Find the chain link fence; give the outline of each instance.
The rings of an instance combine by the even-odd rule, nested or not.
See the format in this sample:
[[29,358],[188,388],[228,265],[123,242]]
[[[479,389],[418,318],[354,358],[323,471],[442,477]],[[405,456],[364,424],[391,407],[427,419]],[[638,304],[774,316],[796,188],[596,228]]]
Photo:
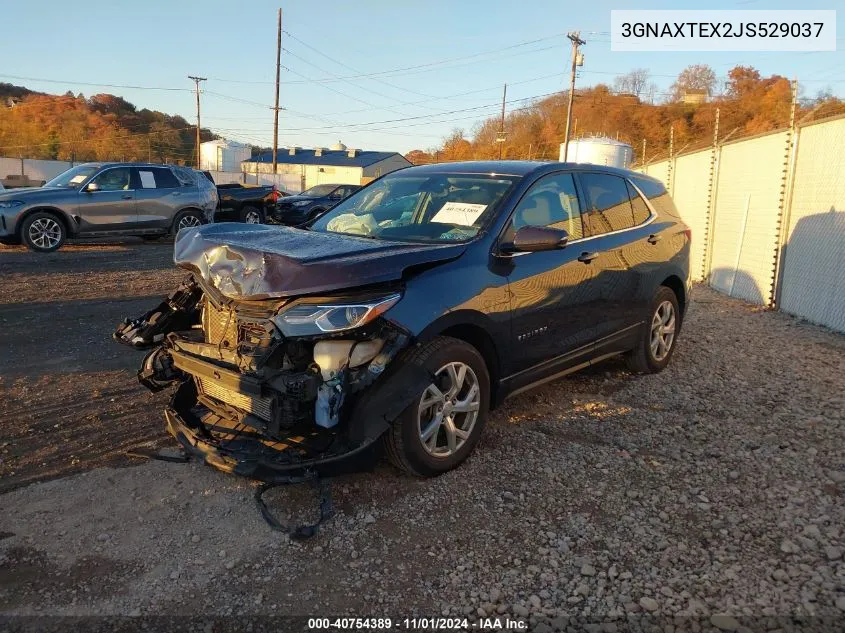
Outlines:
[[779,309],[845,333],[845,154],[845,116],[825,120],[727,143],[642,166],[639,170],[664,182],[693,233],[691,253],[691,274],[694,280],[707,280],[712,287],[731,296]]

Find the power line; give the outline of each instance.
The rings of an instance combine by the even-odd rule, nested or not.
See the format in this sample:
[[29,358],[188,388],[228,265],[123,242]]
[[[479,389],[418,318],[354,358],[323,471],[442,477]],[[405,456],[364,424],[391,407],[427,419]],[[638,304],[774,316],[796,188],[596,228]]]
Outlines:
[[[313,51],[332,62],[349,70],[355,73],[361,74],[361,72],[345,63],[330,56],[287,31],[284,31],[287,35],[307,48]],[[373,79],[377,82],[389,87],[412,94],[429,98],[433,96],[402,87],[382,79]]]
[[9,78],[18,80],[73,85],[130,89],[147,90],[172,91],[190,91],[190,89],[185,88],[150,86],[131,85],[125,84],[101,83],[82,82],[78,81],[50,79],[1,74],[0,77]]

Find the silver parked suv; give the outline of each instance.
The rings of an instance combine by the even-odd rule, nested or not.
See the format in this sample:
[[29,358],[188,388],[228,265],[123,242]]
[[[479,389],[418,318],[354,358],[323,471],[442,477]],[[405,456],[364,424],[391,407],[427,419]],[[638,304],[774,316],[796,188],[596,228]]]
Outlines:
[[57,250],[69,236],[88,237],[114,235],[136,235],[151,240],[183,229],[211,222],[219,198],[213,184],[192,169],[182,167],[139,163],[86,163],[72,168],[49,181],[42,187],[7,190],[0,193],[0,244],[25,244],[33,251],[46,252]]

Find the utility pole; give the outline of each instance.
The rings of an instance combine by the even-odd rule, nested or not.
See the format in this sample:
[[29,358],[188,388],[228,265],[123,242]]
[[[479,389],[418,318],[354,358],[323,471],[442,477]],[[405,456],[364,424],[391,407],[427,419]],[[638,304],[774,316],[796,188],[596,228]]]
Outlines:
[[197,109],[196,143],[196,165],[197,169],[201,169],[200,150],[200,130],[201,126],[200,111],[200,93],[199,82],[208,80],[207,78],[195,76],[189,76],[187,77],[195,82],[196,103]]
[[281,49],[282,27],[282,9],[279,7],[278,14],[277,45],[277,56],[275,90],[274,117],[273,149],[272,164],[272,169],[274,176],[274,184],[277,170],[278,134],[279,106],[280,78],[280,63]]
[[503,147],[506,139],[505,130],[505,109],[506,103],[507,83],[504,84],[500,123],[500,130],[496,140],[499,145],[498,157],[501,161],[503,157]]
[[583,65],[583,58],[579,52],[579,46],[585,45],[586,41],[580,39],[580,32],[577,31],[568,33],[567,38],[572,42],[572,54],[570,82],[566,125],[563,158],[563,162],[568,161],[568,149],[570,137],[570,131],[572,120],[572,111],[573,107],[575,83],[577,66]]

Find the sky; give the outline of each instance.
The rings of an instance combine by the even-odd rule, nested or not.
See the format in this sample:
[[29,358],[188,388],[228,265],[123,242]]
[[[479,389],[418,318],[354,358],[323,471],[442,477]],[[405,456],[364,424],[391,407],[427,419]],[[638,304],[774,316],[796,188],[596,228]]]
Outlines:
[[[433,147],[455,127],[471,133],[474,123],[500,112],[503,84],[508,82],[507,109],[522,107],[535,97],[567,89],[570,48],[565,32],[578,30],[587,42],[575,88],[613,82],[614,77],[636,68],[648,68],[660,93],[665,93],[679,72],[690,63],[709,64],[722,80],[733,65],[753,65],[764,75],[776,74],[798,78],[803,96],[812,97],[824,88],[845,97],[845,37],[837,30],[837,52],[773,53],[707,53],[611,52],[609,34],[611,9],[795,9],[795,2],[766,0],[610,2],[471,0],[372,0],[366,3],[325,0],[176,1],[146,0],[141,3],[78,0],[74,3],[5,0],[0,41],[0,80],[49,93],[117,94],[138,106],[180,115],[195,122],[195,99],[188,75],[202,76],[202,124],[227,138],[264,147],[272,144],[277,9],[283,9],[280,146],[326,147],[338,141],[355,148],[402,152]],[[801,9],[833,9],[839,3],[803,0]]]

